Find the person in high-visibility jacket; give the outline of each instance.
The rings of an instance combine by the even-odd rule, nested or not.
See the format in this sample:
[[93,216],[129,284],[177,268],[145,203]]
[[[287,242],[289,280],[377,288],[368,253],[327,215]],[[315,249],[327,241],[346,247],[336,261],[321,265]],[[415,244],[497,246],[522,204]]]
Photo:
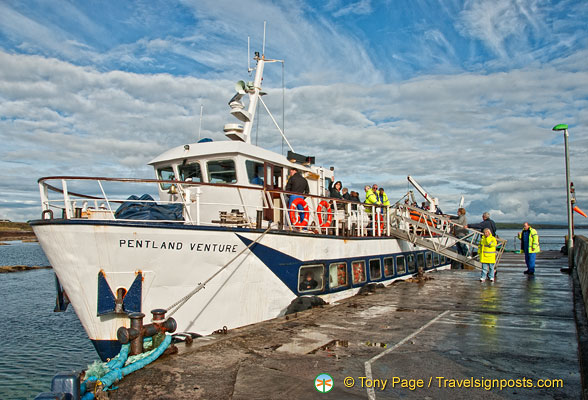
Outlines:
[[492,234],[490,228],[485,228],[483,232],[484,235],[481,240],[479,244],[478,251],[482,265],[482,274],[480,278],[481,283],[485,281],[487,276],[490,280],[490,282],[494,282],[494,270],[496,259],[496,254],[497,240]]
[[367,229],[368,235],[372,236],[376,236],[376,232],[375,226],[377,226],[373,224],[373,217],[372,215],[375,208],[374,205],[380,205],[381,203],[378,197],[377,187],[378,186],[374,185],[375,188],[372,188],[366,184],[365,188],[366,196],[364,203],[365,204],[364,208],[370,219]]
[[378,197],[381,204],[385,206],[389,206],[390,204],[388,197],[384,190],[384,188],[380,188],[379,190]]
[[365,188],[366,195],[365,202],[366,206],[365,208],[367,213],[371,214],[373,210],[373,205],[380,205],[381,203],[378,197],[377,190],[377,188],[375,192],[370,186],[366,185]]
[[521,240],[521,249],[525,255],[525,261],[527,266],[527,270],[523,273],[530,275],[534,275],[535,266],[536,254],[540,252],[539,237],[537,231],[533,228],[526,222],[523,225],[523,229],[518,235],[518,239]]

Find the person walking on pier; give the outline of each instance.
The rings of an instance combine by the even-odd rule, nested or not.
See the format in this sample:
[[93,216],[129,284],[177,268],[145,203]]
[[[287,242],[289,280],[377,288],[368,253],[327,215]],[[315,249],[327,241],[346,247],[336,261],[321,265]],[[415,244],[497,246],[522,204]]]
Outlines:
[[539,236],[536,230],[529,225],[527,221],[523,225],[523,229],[518,235],[518,239],[521,240],[521,249],[525,255],[525,262],[528,269],[523,274],[534,275],[535,266],[536,254],[540,252],[539,240]]
[[484,212],[482,216],[483,221],[479,223],[475,224],[471,224],[467,226],[469,228],[478,230],[482,232],[487,228],[491,230],[492,236],[496,236],[496,226],[494,221],[490,219],[490,213],[488,212]]
[[494,270],[496,259],[496,252],[497,240],[492,234],[490,228],[485,228],[483,231],[483,236],[479,244],[478,252],[480,257],[480,261],[482,264],[482,274],[480,278],[481,283],[485,281],[487,276],[490,280],[490,282],[494,282]]
[[[451,216],[450,219],[455,220],[457,225],[453,226],[454,234],[457,238],[463,238],[468,234],[468,230],[463,227],[467,226],[466,210],[462,207],[457,209],[457,216]],[[458,254],[465,256],[467,253],[467,245],[459,241],[455,243],[457,250]],[[460,269],[464,269],[464,265],[462,263],[454,262],[453,264]]]

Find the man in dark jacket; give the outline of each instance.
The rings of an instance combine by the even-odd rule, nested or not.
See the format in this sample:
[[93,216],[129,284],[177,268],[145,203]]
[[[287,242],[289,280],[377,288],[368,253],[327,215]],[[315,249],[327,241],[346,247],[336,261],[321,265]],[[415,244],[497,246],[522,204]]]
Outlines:
[[[296,168],[290,168],[290,177],[286,185],[285,190],[287,191],[305,194],[309,194],[309,186],[307,181],[302,175]],[[306,221],[307,224],[309,216],[303,212],[298,212],[300,224]],[[289,195],[289,199],[288,208],[290,208],[294,200],[298,198],[304,199],[304,196],[293,195]],[[295,207],[301,211],[305,211],[303,205],[299,204]],[[291,221],[296,224],[298,224],[298,222]]]
[[473,229],[483,232],[483,230],[487,228],[491,230],[492,236],[496,237],[496,226],[494,221],[490,219],[490,215],[488,212],[484,212],[482,216],[483,221],[477,224],[468,224],[467,227]]
[[300,193],[307,194],[309,193],[309,186],[307,181],[296,168],[290,168],[290,177],[286,185],[285,190],[287,191]]

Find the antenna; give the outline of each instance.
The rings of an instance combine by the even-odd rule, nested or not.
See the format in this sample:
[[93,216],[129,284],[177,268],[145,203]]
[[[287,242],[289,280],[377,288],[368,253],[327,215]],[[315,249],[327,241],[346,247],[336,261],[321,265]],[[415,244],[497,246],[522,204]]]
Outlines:
[[251,60],[250,55],[250,36],[248,36],[248,48],[247,52],[248,68],[248,73],[251,73],[252,70],[250,60]]
[[198,139],[199,141],[201,138],[201,130],[202,122],[203,110],[203,106],[201,103],[200,110],[200,120],[199,124]]
[[263,37],[262,52],[262,56],[263,58],[265,54],[265,50],[266,34],[266,22],[264,19],[264,28]]

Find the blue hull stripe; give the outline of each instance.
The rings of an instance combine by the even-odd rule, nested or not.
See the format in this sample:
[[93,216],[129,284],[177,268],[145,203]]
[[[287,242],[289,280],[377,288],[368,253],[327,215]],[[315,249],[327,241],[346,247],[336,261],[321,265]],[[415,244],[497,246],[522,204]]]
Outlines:
[[116,356],[120,352],[122,344],[117,340],[91,340],[96,350],[102,361],[106,362],[107,360],[112,358]]
[[[427,270],[442,266],[444,263],[424,267],[425,261],[425,253],[431,253],[430,251],[424,250],[409,252],[369,255],[365,255],[349,258],[302,260],[298,259],[259,243],[255,243],[250,249],[252,253],[256,256],[296,295],[303,294],[309,294],[318,295],[343,291],[351,289],[351,287],[359,287],[371,282],[378,282],[388,280],[402,276],[411,275],[416,272],[416,265],[410,269],[406,268],[401,274],[397,273],[396,256],[404,256],[407,258],[409,254],[413,255],[414,259],[420,258],[424,269]],[[330,263],[346,263],[347,276],[351,278],[353,272],[351,267],[352,261],[364,261],[366,270],[365,272],[367,280],[350,285],[338,286],[332,289],[327,283],[322,290],[318,289],[310,293],[306,292],[302,293],[298,290],[300,267],[307,265],[324,265],[324,282],[329,282],[328,270]],[[385,258],[392,258],[394,261],[391,274],[385,276],[383,268]],[[370,268],[370,261],[378,260],[380,268],[377,278],[374,277]],[[250,245],[253,241],[237,234],[238,238],[246,245]],[[376,262],[376,272],[378,263]]]
[[[303,263],[304,262],[286,254],[256,242],[250,249],[271,271],[295,293],[297,293],[298,270]],[[253,242],[253,241],[237,234],[237,237],[247,246]]]

